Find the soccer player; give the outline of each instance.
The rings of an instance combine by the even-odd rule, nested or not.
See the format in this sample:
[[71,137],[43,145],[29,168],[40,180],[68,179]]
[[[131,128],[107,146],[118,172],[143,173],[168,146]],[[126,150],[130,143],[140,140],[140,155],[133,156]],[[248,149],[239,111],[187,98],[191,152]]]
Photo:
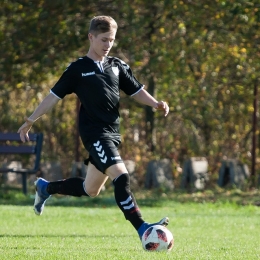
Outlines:
[[114,43],[118,26],[115,20],[108,16],[98,16],[91,19],[88,35],[90,46],[87,55],[71,63],[49,93],[19,129],[20,137],[23,142],[29,141],[28,133],[36,120],[40,117],[45,114],[67,95],[73,93],[77,95],[81,103],[79,114],[79,130],[81,139],[85,147],[89,154],[86,178],[76,177],[50,182],[42,178],[38,178],[35,182],[36,189],[36,193],[34,205],[34,210],[37,215],[41,215],[43,211],[46,200],[53,194],[59,194],[75,196],[85,196],[96,197],[109,177],[112,181],[114,186],[114,194],[116,202],[127,220],[129,220],[138,233],[140,238],[146,229],[154,224],[168,225],[169,219],[165,217],[156,223],[150,224],[144,221],[135,199],[130,189],[130,184],[128,172],[124,163],[118,152],[118,145],[121,143],[119,131],[119,93],[121,89],[128,95],[133,97],[136,101],[154,108],[163,111],[165,116],[169,113],[169,108],[166,102],[162,101],[159,102],[146,91],[141,83],[137,81],[128,65],[118,58],[107,56]]

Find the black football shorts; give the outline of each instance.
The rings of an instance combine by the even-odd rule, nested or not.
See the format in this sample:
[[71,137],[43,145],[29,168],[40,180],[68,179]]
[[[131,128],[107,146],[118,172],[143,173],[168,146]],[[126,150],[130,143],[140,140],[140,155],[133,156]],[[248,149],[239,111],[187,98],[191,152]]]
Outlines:
[[118,163],[122,163],[123,161],[120,156],[118,151],[118,147],[120,143],[117,139],[98,139],[88,146],[90,147],[89,151],[89,157],[86,161],[85,159],[85,164],[87,164],[89,160],[98,170],[105,174],[106,169],[113,165]]

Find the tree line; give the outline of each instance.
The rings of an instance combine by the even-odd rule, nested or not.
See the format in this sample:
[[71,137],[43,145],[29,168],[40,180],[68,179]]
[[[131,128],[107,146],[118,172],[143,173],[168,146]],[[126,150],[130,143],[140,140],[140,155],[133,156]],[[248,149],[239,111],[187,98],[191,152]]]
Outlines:
[[[87,31],[90,19],[97,15],[111,15],[118,23],[119,27],[115,44],[110,55],[119,57],[130,65],[139,81],[146,85],[146,89],[158,99],[166,101],[170,107],[170,113],[165,119],[161,113],[138,104],[123,94],[120,107],[122,140],[121,153],[123,158],[134,160],[141,179],[145,171],[147,162],[152,159],[171,158],[174,164],[182,166],[185,159],[192,156],[205,156],[209,161],[211,175],[217,174],[222,158],[237,158],[243,162],[250,164],[252,145],[252,120],[254,93],[254,86],[258,85],[260,61],[260,5],[258,1],[230,0],[179,1],[169,0],[151,2],[147,0],[106,0],[92,1],[74,0],[38,1],[24,0],[18,1],[4,0],[0,8],[0,38],[1,44],[0,67],[2,71],[0,78],[0,94],[1,98],[0,131],[16,131],[23,122],[26,115],[30,115],[49,90],[58,79],[69,63],[86,54],[88,47]],[[60,102],[49,114],[38,121],[33,127],[33,131],[44,133],[43,161],[60,160],[68,173],[70,164],[74,160],[78,148],[75,144],[77,139],[77,100],[74,95],[70,95]],[[87,155],[80,143],[79,152],[80,156],[79,160],[83,160]],[[257,154],[259,158],[259,132],[257,132],[258,139]]]

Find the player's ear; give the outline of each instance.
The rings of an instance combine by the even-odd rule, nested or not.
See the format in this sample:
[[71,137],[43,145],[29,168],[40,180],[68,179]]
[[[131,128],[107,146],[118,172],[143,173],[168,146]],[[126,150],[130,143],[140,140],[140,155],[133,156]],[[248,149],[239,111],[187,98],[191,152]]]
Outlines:
[[90,33],[88,33],[88,39],[91,41],[93,37],[94,36]]

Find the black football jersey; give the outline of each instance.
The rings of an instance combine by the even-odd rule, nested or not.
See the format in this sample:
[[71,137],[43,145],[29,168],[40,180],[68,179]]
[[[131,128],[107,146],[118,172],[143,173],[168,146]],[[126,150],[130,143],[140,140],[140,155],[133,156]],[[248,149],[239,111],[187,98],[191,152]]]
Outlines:
[[81,136],[85,140],[92,137],[90,136],[119,134],[119,108],[120,90],[131,96],[137,93],[143,88],[143,84],[137,81],[128,65],[121,60],[115,57],[105,57],[103,63],[95,61],[85,56],[70,64],[58,81],[50,91],[59,98],[62,99],[68,94],[75,93],[78,97],[81,103],[79,114],[79,129]]

